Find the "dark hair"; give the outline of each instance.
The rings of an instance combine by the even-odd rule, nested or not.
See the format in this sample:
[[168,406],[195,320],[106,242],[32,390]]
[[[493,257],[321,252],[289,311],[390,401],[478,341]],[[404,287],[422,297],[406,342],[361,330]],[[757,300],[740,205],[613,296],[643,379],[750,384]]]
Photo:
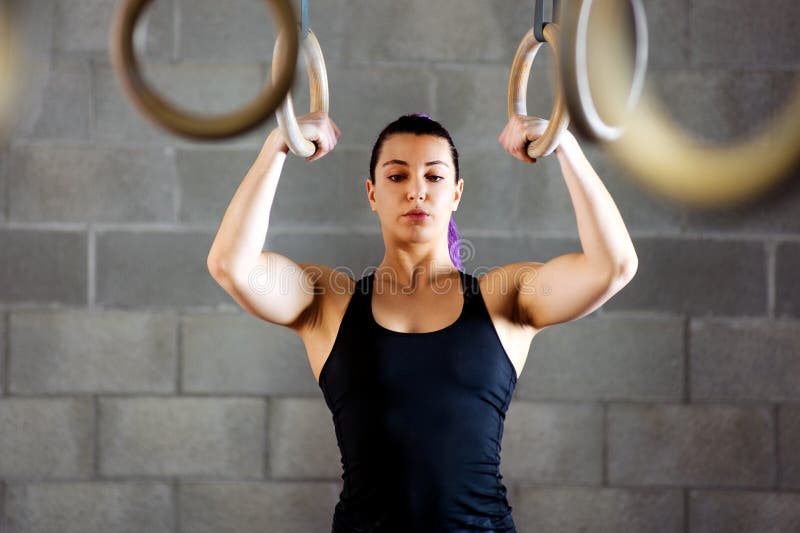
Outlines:
[[[369,178],[375,185],[375,169],[383,143],[391,136],[400,133],[409,133],[417,135],[430,135],[446,139],[449,144],[455,171],[455,180],[456,184],[460,179],[458,157],[458,152],[449,133],[441,124],[425,114],[407,114],[400,117],[386,126],[380,133],[372,149]],[[451,213],[448,232],[448,248],[451,259],[458,270],[462,270],[459,248],[460,237],[453,213]]]

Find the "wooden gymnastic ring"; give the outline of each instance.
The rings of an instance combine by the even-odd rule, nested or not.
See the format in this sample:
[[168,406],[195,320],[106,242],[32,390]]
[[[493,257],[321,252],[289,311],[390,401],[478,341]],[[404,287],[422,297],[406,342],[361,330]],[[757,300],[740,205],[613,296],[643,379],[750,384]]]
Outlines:
[[232,137],[255,128],[273,113],[289,91],[294,79],[299,42],[299,33],[294,12],[288,0],[265,0],[276,18],[279,31],[286,33],[284,50],[289,60],[281,62],[282,67],[276,76],[264,86],[256,97],[239,110],[227,114],[210,116],[191,113],[178,108],[151,89],[141,74],[132,44],[133,33],[137,19],[152,0],[124,0],[116,11],[110,35],[110,47],[112,64],[124,91],[141,113],[153,123],[177,134],[192,138],[205,139],[218,139]]
[[[310,107],[311,112],[321,111],[329,113],[329,88],[324,57],[318,41],[314,33],[309,29],[307,36],[301,43],[301,50],[307,62],[307,71],[309,83]],[[310,157],[315,153],[318,147],[316,143],[309,140],[304,137],[297,122],[292,102],[290,91],[276,110],[276,116],[281,133],[292,153],[302,157]],[[280,68],[281,57],[286,57],[282,50],[283,42],[282,34],[278,35],[273,53],[273,77]]]
[[[800,84],[798,84],[785,107],[767,124],[751,137],[732,144],[723,145],[702,139],[677,125],[671,118],[650,87],[646,87],[635,112],[626,117],[625,131],[618,141],[607,144],[608,153],[636,180],[652,191],[694,207],[719,209],[727,208],[753,200],[790,175],[800,160]],[[620,42],[616,44],[611,43],[609,53],[598,57],[600,70],[611,83],[598,84],[593,92],[596,102],[608,104],[626,89],[622,85],[631,64],[623,59],[630,56],[624,48],[628,45]],[[606,25],[611,24],[611,19],[602,21]]]
[[[532,28],[520,42],[513,62],[509,79],[508,90],[507,108],[509,120],[516,114],[527,115],[526,102],[528,81],[532,64],[537,52],[543,43],[536,40]],[[547,127],[543,135],[527,145],[527,153],[532,158],[537,158],[551,154],[557,146],[561,135],[570,123],[564,100],[561,77],[557,67],[557,85],[552,113]],[[559,50],[558,45],[559,26],[553,22],[545,25],[543,33],[547,43],[549,43],[557,60]]]
[[648,33],[646,16],[642,0],[624,0],[629,3],[633,13],[636,45],[632,81],[621,124],[612,125],[602,119],[596,107],[591,91],[588,68],[587,54],[589,21],[593,0],[573,0],[567,3],[562,12],[561,27],[561,52],[559,56],[559,67],[563,78],[568,113],[575,130],[587,139],[606,142],[618,139],[623,134],[624,115],[631,112],[639,101],[644,86],[648,60]]

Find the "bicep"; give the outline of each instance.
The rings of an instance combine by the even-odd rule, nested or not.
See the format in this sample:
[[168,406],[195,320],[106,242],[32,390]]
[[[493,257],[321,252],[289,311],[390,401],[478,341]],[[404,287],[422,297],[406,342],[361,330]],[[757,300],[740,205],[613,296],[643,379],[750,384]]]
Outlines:
[[552,325],[576,320],[585,316],[602,306],[616,292],[622,288],[616,280],[613,270],[599,267],[594,263],[589,262],[584,253],[569,253],[555,257],[546,263],[534,262],[525,262],[517,271],[517,304],[520,314],[526,317],[532,326],[539,329]]
[[322,275],[324,266],[307,263],[297,263],[284,255],[267,251],[260,254],[255,264],[243,267],[229,275],[227,284],[220,283],[236,302],[249,313],[268,322],[297,329],[304,325],[317,299],[316,281]]

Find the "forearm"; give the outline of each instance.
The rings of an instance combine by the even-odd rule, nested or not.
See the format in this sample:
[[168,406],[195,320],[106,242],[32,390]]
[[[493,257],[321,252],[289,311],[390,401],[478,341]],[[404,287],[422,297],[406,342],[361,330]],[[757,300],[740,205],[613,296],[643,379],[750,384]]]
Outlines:
[[576,214],[579,236],[585,256],[600,268],[608,268],[616,275],[635,265],[637,260],[632,241],[615,202],[585,156],[574,136],[569,132],[565,132],[556,152]]
[[240,184],[226,210],[208,256],[209,268],[231,276],[243,275],[239,271],[256,264],[261,253],[267,236],[270,214],[282,169],[289,151],[277,130],[272,131],[263,145],[255,161]]

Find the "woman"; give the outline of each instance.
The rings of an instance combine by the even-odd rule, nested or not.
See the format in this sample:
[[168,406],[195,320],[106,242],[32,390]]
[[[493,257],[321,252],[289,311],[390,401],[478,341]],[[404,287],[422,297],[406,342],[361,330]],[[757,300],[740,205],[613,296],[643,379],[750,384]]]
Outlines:
[[[342,458],[344,487],[334,513],[333,532],[516,531],[499,470],[503,421],[534,335],[549,325],[575,320],[595,310],[630,281],[638,265],[633,245],[615,204],[569,132],[563,133],[556,151],[575,208],[583,252],[563,255],[546,262],[518,262],[498,267],[477,278],[462,271],[457,251],[458,235],[453,216],[465,187],[458,167],[458,153],[448,132],[428,115],[406,115],[385,127],[374,145],[365,187],[371,208],[379,217],[386,253],[374,272],[357,280],[323,265],[299,263],[274,252],[262,252],[275,190],[288,149],[277,129],[272,132],[228,207],[207,261],[212,275],[244,309],[262,319],[291,328],[303,339],[310,363],[331,413]],[[543,133],[547,121],[515,115],[498,138],[507,151],[524,162],[534,163],[524,148]],[[319,149],[308,161],[317,160],[335,147],[341,131],[327,115],[318,112],[300,118],[302,131]],[[261,290],[250,281],[261,275],[260,285],[276,288]]]

